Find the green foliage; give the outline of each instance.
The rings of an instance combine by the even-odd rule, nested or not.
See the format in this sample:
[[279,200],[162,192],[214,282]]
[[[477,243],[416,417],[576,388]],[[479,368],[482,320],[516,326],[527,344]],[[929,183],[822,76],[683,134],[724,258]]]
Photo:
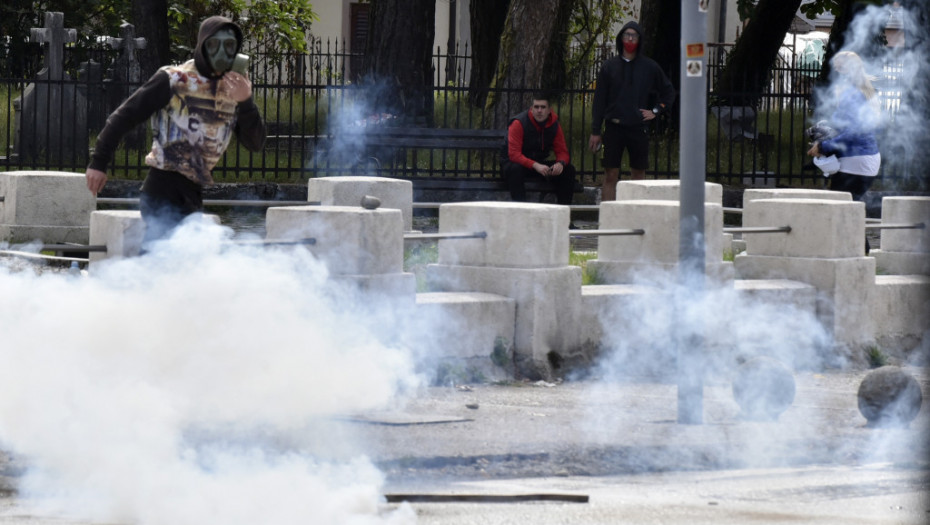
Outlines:
[[888,358],[878,347],[874,346],[870,346],[867,350],[867,356],[870,368],[878,368],[884,366],[888,364]]
[[312,22],[318,20],[317,16],[312,10],[312,6],[308,0],[253,0],[247,15],[242,20],[243,29],[261,48],[266,50],[274,57],[279,57],[284,53],[308,53],[308,48],[306,38]]
[[269,54],[271,59],[278,58],[287,53],[306,53],[308,49],[306,39],[311,23],[317,19],[309,0],[255,0],[248,4],[245,0],[170,0],[169,5],[169,31],[172,36],[172,51],[179,59],[190,56],[192,47],[195,45],[199,26],[203,19],[213,15],[225,15],[240,24],[247,39]]
[[481,383],[487,382],[487,378],[478,368],[470,366],[464,366],[460,364],[452,362],[441,362],[436,368],[435,374],[431,383],[432,386],[450,386],[458,384]]
[[417,286],[417,292],[429,292],[426,280],[426,267],[430,264],[435,264],[438,260],[438,243],[434,242],[419,242],[417,243],[410,243],[405,247],[404,260],[404,271],[415,275]]
[[599,284],[595,272],[589,272],[587,266],[587,262],[597,258],[597,253],[594,251],[571,251],[569,254],[569,265],[578,266],[582,269],[582,285],[586,285]]
[[590,1],[584,0],[577,2],[570,21],[570,32],[572,44],[567,60],[568,78],[575,78],[582,72],[591,67],[598,59],[596,52],[598,45],[604,45],[613,50],[614,34],[615,28],[625,19],[632,16],[634,9],[634,3],[630,0],[596,0]]
[[499,335],[495,340],[494,347],[490,356],[491,361],[497,366],[505,369],[512,368],[513,362],[512,348],[508,339]]

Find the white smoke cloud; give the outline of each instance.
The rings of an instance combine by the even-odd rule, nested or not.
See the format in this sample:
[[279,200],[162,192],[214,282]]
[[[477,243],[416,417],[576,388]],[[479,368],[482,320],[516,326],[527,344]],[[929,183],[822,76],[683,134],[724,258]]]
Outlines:
[[0,385],[0,447],[23,461],[28,471],[18,479],[21,495],[47,511],[98,520],[141,523],[325,523],[330,524],[411,523],[414,513],[407,506],[389,514],[379,508],[382,476],[352,443],[351,436],[327,435],[326,418],[385,407],[418,383],[408,352],[341,298],[321,264],[301,249],[223,248],[231,233],[226,227],[197,225],[196,220],[180,230],[171,243],[159,243],[148,256],[97,264],[88,278],[10,270],[0,265],[0,363]]
[[[930,57],[925,56],[921,49],[912,44],[930,37],[930,29],[919,24],[914,13],[903,7],[888,5],[869,5],[855,16],[846,32],[842,51],[853,51],[863,60],[866,72],[874,78],[873,85],[876,90],[876,102],[880,106],[879,143],[885,172],[892,172],[906,183],[909,177],[925,178],[925,174],[912,169],[911,162],[922,155],[918,150],[920,142],[927,133],[929,123],[924,120],[922,110],[930,101],[921,70],[926,68]],[[830,120],[832,109],[836,104],[838,76],[832,71],[829,85],[816,90],[818,103],[812,121]],[[899,21],[902,38],[899,46],[881,46],[876,44],[877,37],[882,34],[891,20]]]

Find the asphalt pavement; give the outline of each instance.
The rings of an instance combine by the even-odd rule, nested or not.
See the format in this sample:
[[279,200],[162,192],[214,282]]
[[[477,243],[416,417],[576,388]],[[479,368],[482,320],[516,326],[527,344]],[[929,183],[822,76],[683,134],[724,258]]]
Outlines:
[[[417,524],[585,523],[694,524],[801,523],[834,524],[930,524],[930,412],[925,401],[916,419],[906,426],[872,429],[857,408],[857,391],[868,370],[797,372],[794,403],[775,420],[747,420],[734,400],[729,382],[721,381],[704,384],[702,424],[678,424],[676,384],[643,380],[536,382],[430,387],[390,411],[345,415],[319,422],[315,431],[334,436],[352,436],[353,450],[360,446],[385,475],[384,495],[442,499],[438,502],[382,503],[378,512],[386,516],[399,509],[415,512]],[[0,524],[82,524],[86,522],[29,514],[12,493],[0,501]],[[905,368],[919,381],[925,400],[930,393],[930,369]]]

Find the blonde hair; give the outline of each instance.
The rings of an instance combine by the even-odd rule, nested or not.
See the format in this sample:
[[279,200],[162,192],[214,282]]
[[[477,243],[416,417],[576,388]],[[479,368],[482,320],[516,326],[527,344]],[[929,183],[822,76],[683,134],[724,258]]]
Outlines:
[[866,74],[863,61],[856,53],[849,51],[842,51],[834,55],[831,61],[834,71],[848,79],[856,88],[860,90],[867,99],[874,97],[876,92],[871,82],[876,78]]

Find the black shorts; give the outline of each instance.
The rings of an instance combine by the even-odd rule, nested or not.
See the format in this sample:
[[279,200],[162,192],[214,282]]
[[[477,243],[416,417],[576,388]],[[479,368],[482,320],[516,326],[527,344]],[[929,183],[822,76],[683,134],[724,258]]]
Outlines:
[[607,121],[603,137],[604,151],[603,166],[607,169],[620,167],[624,150],[629,152],[630,168],[644,170],[648,168],[648,137],[647,126],[621,126]]

